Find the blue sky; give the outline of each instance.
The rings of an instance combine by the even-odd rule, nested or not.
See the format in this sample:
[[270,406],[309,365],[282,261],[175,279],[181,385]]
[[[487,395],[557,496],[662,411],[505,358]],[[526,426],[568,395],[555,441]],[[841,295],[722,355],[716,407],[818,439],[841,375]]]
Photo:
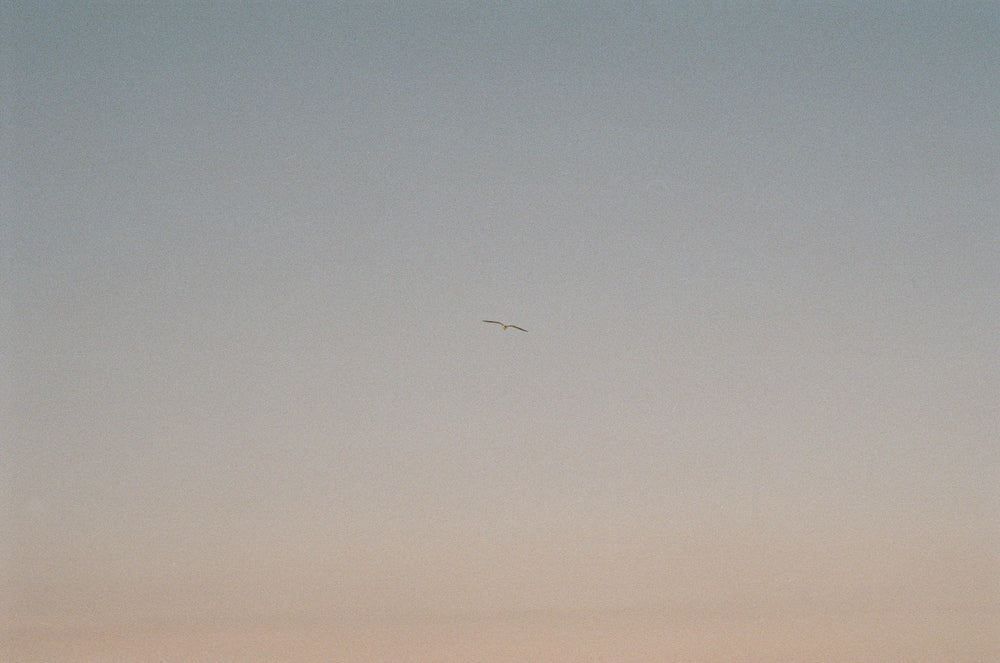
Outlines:
[[[812,614],[830,610],[996,610],[1000,375],[1000,21],[996,4],[547,4],[390,6],[16,3],[5,7],[3,266],[6,516],[3,577],[16,625],[188,620],[251,624],[289,615],[421,616],[586,609],[664,614]],[[503,331],[481,319],[505,320],[529,329]]]

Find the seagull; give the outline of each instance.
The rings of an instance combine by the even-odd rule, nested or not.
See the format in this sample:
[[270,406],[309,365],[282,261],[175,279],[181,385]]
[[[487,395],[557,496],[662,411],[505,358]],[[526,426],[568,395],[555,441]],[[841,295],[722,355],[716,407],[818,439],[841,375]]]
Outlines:
[[529,331],[518,326],[511,324],[506,324],[498,321],[488,320],[483,320],[484,323],[488,323],[501,325],[503,328],[503,330],[510,328],[516,329],[525,332]]

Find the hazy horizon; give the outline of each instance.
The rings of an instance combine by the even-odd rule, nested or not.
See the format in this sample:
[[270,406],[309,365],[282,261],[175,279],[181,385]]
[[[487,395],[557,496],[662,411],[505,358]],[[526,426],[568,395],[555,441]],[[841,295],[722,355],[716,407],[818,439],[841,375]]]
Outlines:
[[260,660],[537,661],[985,661],[1000,643],[1000,8],[995,2],[956,5],[640,3],[267,5],[4,3],[1,46],[4,128],[0,345],[3,365],[0,600],[9,652],[17,661]]

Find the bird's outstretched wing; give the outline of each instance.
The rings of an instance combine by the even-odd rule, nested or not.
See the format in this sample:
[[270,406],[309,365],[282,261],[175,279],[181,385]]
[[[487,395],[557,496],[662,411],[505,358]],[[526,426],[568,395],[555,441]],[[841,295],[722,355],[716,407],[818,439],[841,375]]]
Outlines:
[[527,333],[527,330],[512,324],[507,324],[499,321],[487,320],[483,320],[484,323],[498,324],[505,330],[508,328],[513,328]]

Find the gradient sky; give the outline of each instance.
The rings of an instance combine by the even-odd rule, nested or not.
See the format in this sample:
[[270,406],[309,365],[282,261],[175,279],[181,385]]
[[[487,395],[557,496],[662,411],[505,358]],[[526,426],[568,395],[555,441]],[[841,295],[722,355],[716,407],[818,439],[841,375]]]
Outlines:
[[[930,661],[984,662],[1000,641],[1000,39],[998,3],[611,3],[395,4],[11,3],[3,6],[2,412],[4,624],[17,660],[151,660],[151,641],[179,660],[466,660]],[[485,317],[524,326],[528,334],[481,323]]]

